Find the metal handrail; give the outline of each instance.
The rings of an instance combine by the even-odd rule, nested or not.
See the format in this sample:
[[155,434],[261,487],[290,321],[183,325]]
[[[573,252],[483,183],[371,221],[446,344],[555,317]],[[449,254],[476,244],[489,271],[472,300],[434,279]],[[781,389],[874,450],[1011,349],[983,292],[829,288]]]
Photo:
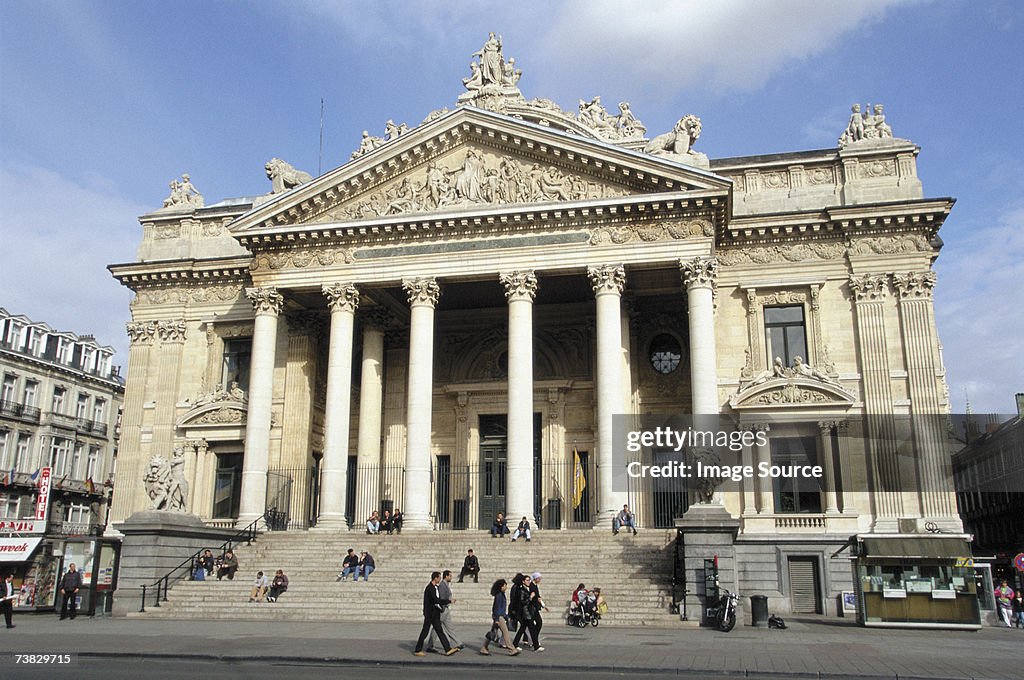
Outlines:
[[[197,559],[207,548],[201,548],[151,584],[141,586],[142,594],[140,613],[146,611],[147,590],[156,587],[155,607],[160,607],[162,602],[168,601],[167,595],[172,577],[176,581],[195,572]],[[233,544],[242,542],[243,537],[246,544],[251,544],[256,538],[258,534],[258,526],[266,518],[268,514],[276,512],[276,508],[269,508],[265,513],[225,541],[219,548],[222,557],[227,551],[232,549]],[[184,575],[174,576],[176,572],[188,566],[188,572]]]

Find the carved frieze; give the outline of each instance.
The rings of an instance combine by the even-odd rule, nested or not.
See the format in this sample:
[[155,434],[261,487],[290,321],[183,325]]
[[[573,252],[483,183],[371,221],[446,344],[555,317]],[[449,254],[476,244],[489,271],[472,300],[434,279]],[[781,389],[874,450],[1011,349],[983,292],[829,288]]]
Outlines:
[[594,291],[598,295],[606,293],[612,293],[621,295],[625,285],[625,274],[623,265],[604,265],[600,266],[591,266],[587,268],[587,273]]
[[532,302],[536,295],[538,284],[536,274],[532,271],[520,271],[500,272],[499,279],[505,288],[505,294],[508,302],[525,300]]
[[868,162],[862,162],[859,166],[859,170],[863,177],[870,178],[893,176],[896,174],[895,160],[875,160]]
[[889,254],[898,254],[912,252],[930,252],[934,249],[928,239],[918,234],[905,234],[896,236],[863,238],[855,239],[848,248],[851,255]]
[[851,275],[849,279],[849,285],[857,303],[879,301],[886,299],[888,289],[887,282],[887,275],[882,274],[880,275]]
[[252,303],[256,314],[268,314],[279,315],[283,307],[284,299],[277,289],[272,287],[256,287],[246,289],[246,296]]
[[216,424],[238,424],[243,422],[246,411],[226,406],[215,409],[196,417],[188,422],[189,425]]
[[709,220],[693,220],[687,221],[675,220],[671,221],[633,224],[611,227],[598,227],[591,231],[590,245],[622,244],[636,241],[645,242],[673,240],[681,240],[694,236],[701,236],[710,237],[714,236],[714,226]]
[[697,258],[687,261],[680,261],[679,266],[683,283],[687,289],[705,287],[715,288],[718,270],[718,258]]
[[440,292],[440,288],[435,278],[431,277],[417,277],[419,278],[403,279],[402,285],[407,294],[410,305],[428,305],[432,307],[436,306],[439,299]]
[[807,294],[793,291],[780,291],[768,295],[758,296],[757,301],[761,306],[768,305],[804,304],[807,300]]
[[151,304],[221,302],[227,302],[235,300],[242,294],[243,286],[239,284],[225,284],[223,285],[194,285],[153,288],[140,288],[137,292],[132,304]]
[[359,292],[354,284],[343,282],[336,282],[329,284],[323,284],[322,289],[323,294],[328,298],[328,307],[331,312],[346,311],[344,312],[354,313],[359,304],[360,296]]
[[815,241],[788,245],[779,245],[724,249],[718,252],[718,257],[722,264],[730,266],[745,264],[765,264],[783,262],[797,262],[815,259],[829,260],[842,258],[847,250],[843,243],[834,241],[829,242]]
[[350,263],[354,261],[354,249],[346,247],[329,247],[325,248],[301,248],[278,251],[262,251],[257,253],[250,264],[250,271],[256,272],[269,270],[296,269],[331,266],[337,264]]
[[832,168],[816,167],[808,170],[806,174],[807,183],[813,186],[828,185],[833,185],[836,183],[834,170]]
[[788,174],[781,172],[768,172],[761,174],[761,179],[764,189],[771,190],[788,189],[790,185]]
[[154,238],[158,240],[165,240],[177,238],[181,236],[181,223],[166,223],[162,224],[156,225],[154,233]]
[[933,291],[936,281],[936,274],[933,270],[923,272],[913,272],[893,275],[893,284],[900,299],[907,300],[919,299],[930,300],[933,296]]

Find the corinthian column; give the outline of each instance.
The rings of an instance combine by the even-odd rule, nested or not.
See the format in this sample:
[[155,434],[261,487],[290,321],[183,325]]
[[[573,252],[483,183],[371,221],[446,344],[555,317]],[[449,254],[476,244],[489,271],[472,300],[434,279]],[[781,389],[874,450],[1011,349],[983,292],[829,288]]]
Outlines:
[[387,314],[377,307],[368,314],[362,315],[363,329],[362,359],[357,444],[357,518],[367,517],[379,504],[380,499],[378,486],[381,461],[381,434],[383,399],[384,330],[387,324]]
[[687,291],[690,345],[692,405],[694,414],[718,414],[720,405],[717,384],[717,367],[713,299],[713,290],[717,276],[718,264],[716,258],[695,258],[688,262],[680,261],[679,265],[683,282]]
[[406,466],[404,513],[404,527],[410,529],[432,529],[430,514],[430,451],[431,437],[434,313],[440,292],[437,282],[432,276],[403,280],[403,287],[407,293],[411,308],[408,380]]
[[265,512],[273,382],[278,319],[284,300],[276,288],[248,288],[245,292],[255,309],[255,321],[250,363],[250,385],[246,425],[240,506],[237,525],[243,528]]
[[595,521],[596,526],[609,527],[615,514],[624,502],[625,491],[615,494],[613,484],[614,475],[613,458],[613,416],[621,412],[623,400],[621,348],[621,296],[625,282],[624,266],[605,265],[598,267],[588,267],[588,273],[596,298],[598,417],[598,511]]
[[318,527],[332,528],[345,527],[345,522],[350,415],[351,375],[354,317],[359,301],[359,291],[350,283],[323,284],[322,292],[328,299],[328,305],[331,315],[325,412],[325,433],[321,483]]
[[532,322],[533,302],[537,289],[537,279],[533,271],[513,271],[499,274],[500,281],[504,285],[509,307],[508,354],[508,439],[506,489],[506,514],[514,520],[523,516],[533,517],[533,379]]

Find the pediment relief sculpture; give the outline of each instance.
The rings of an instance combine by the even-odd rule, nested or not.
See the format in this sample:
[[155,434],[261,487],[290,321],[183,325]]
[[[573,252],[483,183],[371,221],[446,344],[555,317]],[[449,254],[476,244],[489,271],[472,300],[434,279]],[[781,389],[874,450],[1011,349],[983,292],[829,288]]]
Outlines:
[[314,222],[331,222],[475,207],[483,205],[505,205],[577,200],[627,195],[627,189],[592,181],[582,175],[571,173],[554,166],[527,162],[508,156],[469,146],[457,150],[418,169],[323,214]]
[[[775,406],[776,405],[816,405],[833,404],[837,405],[852,404],[856,399],[854,395],[841,386],[839,382],[825,372],[810,365],[797,355],[791,367],[785,367],[781,358],[776,357],[771,368],[761,372],[749,379],[741,378],[741,385],[737,393],[730,400],[730,405],[734,408]],[[749,369],[745,369],[743,373],[750,374]]]

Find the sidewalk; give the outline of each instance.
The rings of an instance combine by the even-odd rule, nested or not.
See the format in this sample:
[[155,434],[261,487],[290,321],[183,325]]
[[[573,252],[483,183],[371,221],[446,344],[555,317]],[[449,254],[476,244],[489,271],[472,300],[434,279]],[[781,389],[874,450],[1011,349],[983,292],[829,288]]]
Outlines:
[[700,677],[758,675],[785,678],[877,677],[882,678],[1024,678],[1024,664],[1020,664],[1024,630],[991,628],[976,632],[864,629],[838,619],[787,620],[787,631],[739,627],[729,634],[703,629],[571,628],[552,615],[545,623],[542,638],[546,651],[537,654],[528,649],[515,658],[496,652],[490,658],[476,654],[488,622],[475,628],[458,624],[456,631],[467,645],[464,651],[451,657],[431,655],[420,660],[411,654],[421,624],[368,624],[159,621],[85,618],[60,622],[52,615],[16,615],[16,630],[3,631],[0,646],[14,653],[73,653],[93,657],[229,659],[383,664],[390,666],[454,664],[467,668],[534,668],[668,673]]

